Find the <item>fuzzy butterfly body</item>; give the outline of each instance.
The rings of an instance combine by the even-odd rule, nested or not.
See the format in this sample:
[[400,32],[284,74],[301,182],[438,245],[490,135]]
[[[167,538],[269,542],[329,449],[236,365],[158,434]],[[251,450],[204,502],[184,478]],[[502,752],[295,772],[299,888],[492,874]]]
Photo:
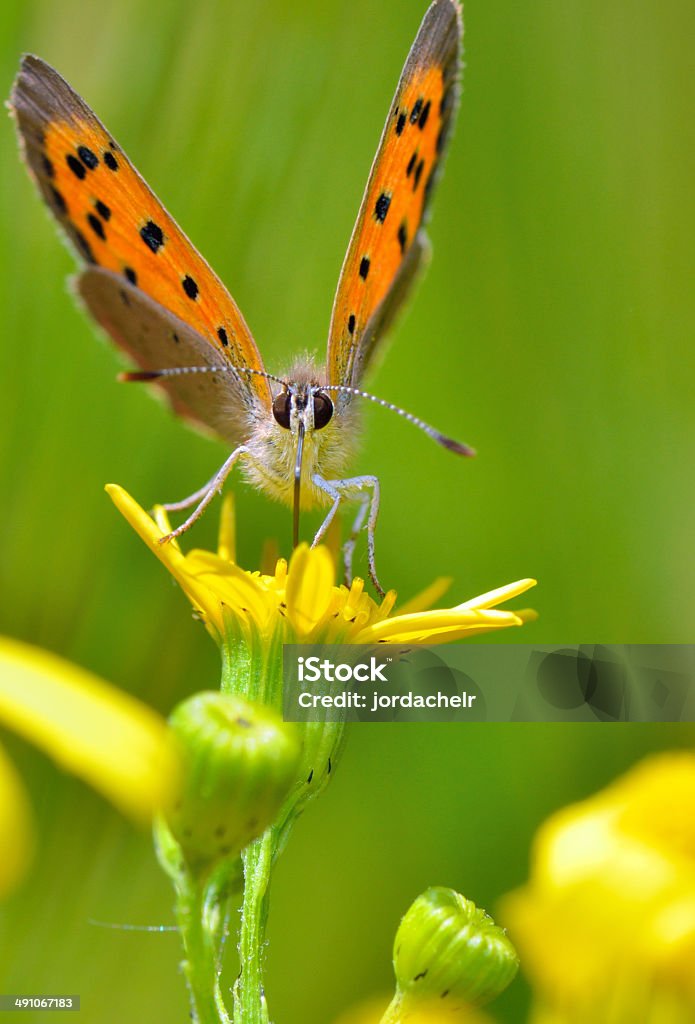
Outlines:
[[[257,346],[234,299],[174,221],[91,110],[54,69],[35,56],[24,57],[10,100],[26,162],[41,194],[75,248],[82,267],[75,288],[94,319],[141,369],[125,377],[153,382],[167,393],[176,411],[224,438],[235,449],[215,477],[192,497],[169,508],[198,507],[174,535],[189,527],[212,499],[237,461],[253,483],[274,497],[294,505],[296,544],[299,507],[331,506],[313,542],[319,543],[343,500],[357,501],[359,511],[345,550],[347,575],[351,574],[352,551],[359,531],[367,528],[370,575],[379,590],[374,563],[374,536],[379,494],[377,477],[344,477],[357,434],[356,394],[361,382],[400,305],[406,297],[428,250],[423,224],[457,103],[462,13],[457,0],[435,0],[427,12],[404,67],[375,158],[340,277],[331,318],[325,367],[298,361],[281,377],[266,372]],[[441,443],[464,455],[472,450],[447,439],[412,416],[404,414]]]

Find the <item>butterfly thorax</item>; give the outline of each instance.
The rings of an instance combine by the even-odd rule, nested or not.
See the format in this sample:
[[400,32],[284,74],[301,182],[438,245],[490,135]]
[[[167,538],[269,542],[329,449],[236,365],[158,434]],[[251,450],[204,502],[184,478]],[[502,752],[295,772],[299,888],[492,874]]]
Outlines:
[[280,384],[274,385],[271,411],[256,417],[246,446],[250,456],[241,463],[247,479],[275,499],[291,505],[294,498],[294,481],[300,437],[302,442],[300,508],[305,509],[329,503],[328,495],[313,482],[314,475],[330,480],[340,479],[345,473],[357,441],[357,416],[353,406],[341,406],[341,416],[335,416],[332,395],[323,389],[326,385],[326,375],[304,359],[294,366]]

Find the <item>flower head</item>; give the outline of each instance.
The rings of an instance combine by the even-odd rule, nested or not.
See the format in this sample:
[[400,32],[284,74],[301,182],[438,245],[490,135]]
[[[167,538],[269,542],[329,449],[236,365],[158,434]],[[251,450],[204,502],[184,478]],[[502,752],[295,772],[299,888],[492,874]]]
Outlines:
[[[222,691],[261,704],[282,710],[283,676],[282,645],[298,643],[314,644],[443,643],[522,624],[534,613],[501,611],[496,606],[533,586],[536,581],[526,579],[449,608],[428,610],[428,604],[437,598],[447,584],[440,580],[394,615],[396,592],[389,591],[380,603],[366,593],[362,579],[355,579],[349,587],[336,584],[333,556],[326,546],[299,545],[288,562],[281,557],[266,572],[247,571],[235,564],[233,507],[229,498],[223,504],[217,553],[195,549],[185,554],[176,540],[163,542],[172,530],[165,513],[160,507],[151,518],[120,486],[108,485],[107,491],[119,510],[179,584],[222,652]],[[314,721],[302,724],[302,751],[292,788],[275,824],[278,831],[288,827],[307,801],[317,796],[328,782],[342,748],[344,722]]]
[[171,530],[165,513],[159,508],[152,519],[126,491],[113,484],[106,489],[119,510],[180,585],[209,631],[220,642],[232,627],[248,640],[275,641],[282,643],[444,643],[523,624],[534,613],[502,611],[496,607],[535,585],[535,580],[525,579],[444,609],[427,609],[427,604],[442,592],[438,583],[395,614],[396,593],[390,590],[379,604],[365,592],[362,579],[355,579],[350,586],[336,585],[333,557],[327,547],[310,548],[304,543],[295,550],[289,562],[278,558],[272,573],[244,571],[234,561],[232,505],[228,499],[223,506],[217,553],[199,550],[183,553],[177,541],[161,542]]

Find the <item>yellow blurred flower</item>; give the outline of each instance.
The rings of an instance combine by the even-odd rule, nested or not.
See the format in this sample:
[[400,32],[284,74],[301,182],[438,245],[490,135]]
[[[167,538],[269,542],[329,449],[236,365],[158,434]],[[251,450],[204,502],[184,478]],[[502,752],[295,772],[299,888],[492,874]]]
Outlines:
[[609,1021],[613,1024],[678,1024],[695,1021],[695,754],[674,753],[651,757],[597,795],[552,816],[541,828],[534,844],[530,883],[507,898],[501,913],[537,993],[536,1022],[566,1024],[576,1021]]
[[0,747],[0,899],[4,898],[21,880],[31,859],[34,846],[34,833],[29,802],[16,769]]
[[373,999],[351,1008],[337,1018],[333,1024],[402,1024],[428,1024],[493,1024],[493,1020],[481,1011],[472,1009],[459,1010],[453,1015],[450,1010],[445,1011],[434,1003],[430,1006],[410,1011],[407,1016],[400,1017],[386,1016],[390,1009],[389,999]]
[[184,554],[176,541],[160,543],[171,530],[165,513],[159,508],[152,519],[127,492],[114,484],[106,489],[119,510],[180,585],[209,631],[219,643],[231,628],[239,630],[247,642],[257,638],[264,642],[349,643],[444,643],[525,623],[534,616],[530,611],[513,612],[498,610],[496,606],[521,594],[536,584],[534,579],[524,579],[450,608],[427,610],[427,604],[442,592],[438,583],[394,615],[396,592],[390,591],[379,604],[364,591],[364,581],[356,578],[350,587],[336,585],[333,557],[325,546],[310,548],[304,543],[295,550],[289,562],[278,558],[273,574],[245,571],[236,565],[233,547],[233,513],[230,499],[223,504],[218,553],[196,550]]
[[[50,653],[10,639],[0,638],[0,721],[48,754],[63,768],[79,776],[112,801],[122,811],[138,821],[146,822],[165,800],[178,779],[177,762],[172,749],[165,721],[151,709],[86,671]],[[14,769],[0,753],[0,896],[20,880],[30,858],[33,841],[29,804]]]

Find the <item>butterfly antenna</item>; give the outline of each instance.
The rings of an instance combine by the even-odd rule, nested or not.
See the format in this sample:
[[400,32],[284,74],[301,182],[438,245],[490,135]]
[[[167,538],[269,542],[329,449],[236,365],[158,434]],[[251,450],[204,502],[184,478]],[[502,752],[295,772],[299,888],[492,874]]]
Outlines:
[[162,378],[201,373],[231,373],[237,375],[245,374],[260,376],[270,381],[286,386],[286,382],[271,373],[248,367],[239,367],[228,364],[224,366],[192,366],[164,368],[156,370],[128,371],[123,372],[118,375],[118,380],[125,382],[144,382],[153,381]]
[[457,454],[468,457],[472,457],[476,455],[475,449],[444,435],[426,422],[400,407],[363,390],[344,385],[324,385],[319,390],[328,392],[334,391],[364,398],[399,415],[420,429],[438,444],[447,449]]

